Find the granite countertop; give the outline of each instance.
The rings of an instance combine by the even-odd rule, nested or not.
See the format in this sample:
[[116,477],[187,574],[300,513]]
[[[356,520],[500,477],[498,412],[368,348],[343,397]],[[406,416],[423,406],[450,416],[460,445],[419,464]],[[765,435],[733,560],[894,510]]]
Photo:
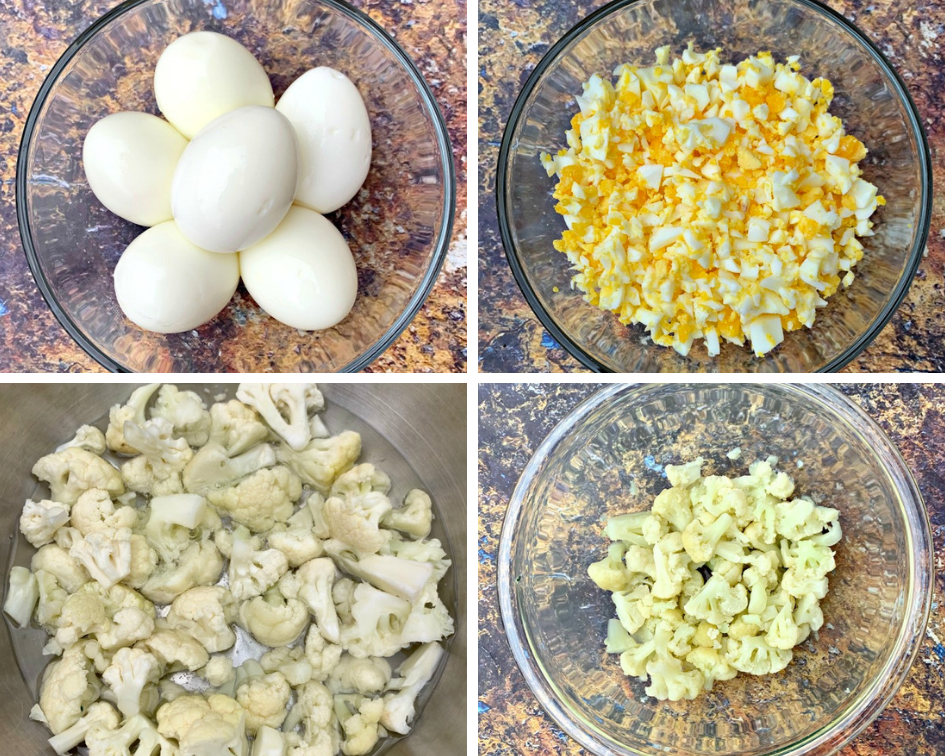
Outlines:
[[[0,0],[0,372],[103,372],[103,368],[87,355],[59,324],[42,297],[28,269],[18,231],[15,207],[16,156],[27,115],[45,75],[77,34],[118,3],[93,0],[38,2],[34,0]],[[466,0],[415,0],[411,4],[395,0],[348,0],[395,37],[413,59],[431,87],[447,123],[452,143],[457,182],[457,208],[449,256],[430,297],[409,327],[366,372],[466,372],[467,287],[466,282]],[[257,361],[248,354],[245,363]]]
[[[606,3],[601,0],[539,0],[530,3],[481,0],[479,7],[479,200],[479,370],[483,372],[578,372],[587,370],[554,341],[531,311],[514,280],[506,260],[498,230],[494,194],[495,166],[503,130],[515,99],[531,71],[553,43],[582,18]],[[902,306],[874,342],[844,370],[854,372],[945,371],[945,323],[939,306],[945,281],[945,205],[941,188],[945,153],[933,147],[945,138],[941,92],[945,78],[945,6],[935,0],[826,0],[826,4],[854,22],[878,45],[903,78],[917,106],[931,142],[935,189],[928,253]]]
[[[499,534],[512,491],[523,468],[541,441],[579,402],[600,388],[602,384],[483,384],[479,392],[479,525],[478,530],[479,596],[479,752],[481,756],[504,754],[586,754],[547,716],[529,690],[513,658],[499,619],[496,586],[496,563]],[[917,480],[929,510],[936,558],[931,618],[916,661],[901,689],[876,721],[840,752],[840,756],[890,756],[907,753],[916,756],[934,756],[945,752],[945,645],[945,582],[941,562],[945,541],[945,422],[942,387],[916,384],[843,385],[841,389],[873,417],[898,447]]]

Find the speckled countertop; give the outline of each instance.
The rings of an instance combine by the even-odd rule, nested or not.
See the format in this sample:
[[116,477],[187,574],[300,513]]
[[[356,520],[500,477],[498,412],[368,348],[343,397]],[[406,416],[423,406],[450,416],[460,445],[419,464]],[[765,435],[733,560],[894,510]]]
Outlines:
[[[46,73],[78,33],[118,3],[93,0],[38,2],[34,0],[0,0],[0,372],[63,372],[102,371],[101,367],[72,340],[48,308],[31,276],[20,241],[15,212],[15,182],[16,156],[27,114]],[[381,357],[368,368],[368,372],[465,372],[466,364],[467,299],[466,288],[466,1],[400,0],[351,0],[352,4],[366,13],[393,36],[413,59],[433,90],[449,128],[457,177],[457,211],[449,257],[428,300],[410,326]],[[245,360],[235,359],[234,364],[255,362],[251,354]]]
[[[528,306],[515,282],[504,255],[498,230],[494,195],[495,165],[505,123],[522,85],[551,44],[591,11],[605,4],[602,0],[542,0],[510,3],[502,0],[481,0],[479,22],[479,163],[479,369],[484,372],[577,372],[586,370],[550,337]],[[945,138],[941,92],[945,79],[945,6],[936,0],[826,0],[827,5],[851,19],[880,47],[903,78],[917,106],[932,145],[935,197],[927,255],[903,305],[874,342],[844,370],[858,372],[945,371],[945,321],[939,304],[945,287],[945,205],[941,184],[945,155],[939,147]]]
[[[493,384],[480,386],[478,411],[480,425],[478,562],[479,566],[479,752],[481,756],[504,754],[585,754],[584,750],[562,732],[544,712],[527,687],[515,663],[499,621],[496,586],[496,555],[501,524],[517,479],[533,452],[556,424],[601,385]],[[929,510],[936,553],[932,616],[916,662],[904,684],[886,709],[840,756],[936,756],[945,752],[945,645],[945,577],[941,556],[945,547],[945,392],[941,386],[876,384],[872,385],[846,385],[841,388],[878,422],[898,447],[917,480]]]

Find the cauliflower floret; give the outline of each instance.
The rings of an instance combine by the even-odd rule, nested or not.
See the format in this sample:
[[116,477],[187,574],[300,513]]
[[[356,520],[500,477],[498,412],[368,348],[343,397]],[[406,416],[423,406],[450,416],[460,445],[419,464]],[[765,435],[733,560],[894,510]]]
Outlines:
[[334,481],[342,474],[351,469],[361,453],[361,437],[357,432],[345,431],[338,435],[325,439],[315,438],[303,449],[296,451],[285,445],[280,445],[277,451],[278,460],[287,466],[300,477],[305,484],[324,494],[329,492]]
[[755,636],[730,640],[724,659],[735,669],[744,673],[759,675],[776,673],[785,668],[793,656],[792,651],[774,648],[767,643],[763,636]]
[[[281,672],[285,677],[291,686],[296,687],[303,685],[311,680],[313,675],[313,669],[312,665],[305,656],[305,646],[301,645],[289,646],[282,645],[267,652],[260,658],[260,664],[265,672]],[[314,635],[324,646],[325,642],[316,630]],[[324,655],[320,655],[317,661],[321,661]]]
[[[119,584],[106,589],[95,582],[90,581],[82,586],[64,601],[57,623],[56,640],[64,648],[71,646],[83,637],[93,634],[108,634],[113,628],[113,619],[123,609],[134,608],[141,611],[153,620],[155,613],[154,605],[135,591]],[[134,624],[134,618],[123,615],[125,623]]]
[[327,499],[323,506],[324,516],[332,538],[342,541],[358,554],[370,554],[379,552],[389,541],[391,537],[390,531],[380,529],[380,519],[392,508],[385,494],[378,492],[372,492],[366,494],[350,496],[343,499],[333,496]]
[[93,488],[104,489],[114,497],[125,493],[125,487],[119,472],[102,458],[80,447],[71,447],[62,451],[47,455],[38,460],[31,471],[39,479],[49,484],[51,493],[51,499],[69,506],[75,504],[81,494]]
[[371,751],[386,731],[379,723],[385,711],[384,700],[366,698],[359,695],[335,695],[334,700],[334,707],[343,736],[341,751],[347,756],[363,756]]
[[297,690],[298,698],[283,726],[283,731],[290,731],[301,722],[304,731],[303,740],[299,747],[290,750],[289,756],[306,756],[310,754],[336,754],[340,744],[337,719],[334,710],[332,695],[326,687],[318,682],[312,681]]
[[289,598],[294,598],[291,593],[296,593],[297,597],[306,605],[314,617],[316,626],[325,639],[334,643],[339,642],[340,634],[337,614],[332,596],[332,588],[338,573],[333,561],[329,558],[318,558],[303,564],[295,573],[298,583],[297,589],[289,590]]
[[35,575],[41,570],[54,576],[61,587],[69,593],[74,593],[83,585],[92,579],[86,569],[73,558],[66,550],[55,544],[49,544],[40,548],[33,557],[31,561],[31,568]]
[[387,554],[411,561],[429,563],[433,568],[433,580],[438,582],[444,577],[452,563],[443,549],[441,542],[437,539],[427,539],[418,541],[412,540],[405,540],[396,532],[387,544],[379,553]]
[[111,531],[122,528],[134,529],[137,523],[137,513],[133,507],[127,506],[121,506],[116,508],[108,491],[93,488],[83,493],[78,499],[71,510],[71,525],[84,536],[94,532],[105,531]]
[[116,653],[111,664],[102,674],[102,679],[111,689],[115,697],[118,708],[125,717],[129,718],[141,713],[141,697],[146,685],[156,683],[161,675],[161,665],[153,655],[139,648],[121,648]]
[[284,524],[276,524],[269,533],[268,542],[271,547],[279,549],[286,557],[291,568],[295,568],[308,561],[322,555],[324,548],[322,540],[314,533],[314,521],[312,510],[309,506],[303,506]]
[[309,615],[304,603],[295,599],[285,599],[275,589],[243,603],[239,610],[239,625],[249,632],[258,642],[270,647],[284,646],[294,642],[309,624]]
[[332,671],[339,662],[342,654],[342,647],[338,645],[325,640],[324,636],[319,632],[317,627],[312,624],[307,635],[305,645],[305,658],[309,663],[312,671],[311,679],[318,682],[323,682],[327,680]]
[[119,716],[113,707],[107,703],[101,702],[96,702],[89,707],[88,712],[70,727],[49,739],[50,746],[59,754],[63,756],[85,740],[87,734],[93,729],[116,730],[119,725]]
[[149,756],[182,756],[176,745],[158,733],[150,719],[142,714],[129,718],[117,731],[102,727],[92,727],[85,738],[89,751],[89,756],[111,756],[133,754],[137,756],[145,754]]
[[155,624],[153,615],[139,607],[129,606],[118,610],[111,619],[112,623],[108,630],[97,633],[97,642],[104,651],[113,651],[119,648],[131,646],[138,641],[148,638],[154,631]]
[[185,592],[199,586],[206,586],[217,582],[223,570],[223,559],[213,542],[202,540],[193,543],[184,550],[176,562],[164,565],[163,569],[155,572],[141,588],[142,594],[157,603],[169,603]]
[[346,572],[367,582],[377,588],[414,603],[418,601],[428,583],[432,580],[434,568],[430,563],[413,561],[389,555],[370,554],[359,557],[354,553],[343,548],[345,544],[329,541],[327,545],[328,550]]
[[131,562],[131,531],[128,527],[110,531],[96,531],[74,541],[68,553],[85,567],[93,579],[106,589],[125,579],[130,574]]
[[166,629],[158,629],[141,641],[138,645],[150,651],[160,663],[165,673],[183,670],[193,672],[203,667],[209,663],[210,657],[207,651],[199,641],[182,631]]
[[253,746],[252,756],[285,756],[286,750],[288,745],[286,735],[278,730],[264,725],[258,729],[256,735]]
[[39,598],[35,611],[36,621],[48,632],[54,633],[60,619],[62,608],[69,594],[60,584],[56,576],[44,570],[37,570],[34,574],[39,594]]
[[628,548],[624,542],[618,541],[611,544],[608,548],[608,555],[600,561],[589,564],[587,572],[592,581],[602,589],[613,592],[622,591],[628,586],[628,580],[629,576],[623,560]]
[[223,445],[212,441],[200,449],[183,471],[182,481],[186,491],[206,495],[209,491],[229,485],[238,480],[276,463],[276,455],[272,447],[266,444],[258,445],[236,455],[231,455]]
[[[444,653],[438,643],[429,643],[419,647],[397,669],[397,677],[398,692],[389,694],[384,697],[384,707],[380,722],[388,730],[401,734],[407,734],[411,728],[411,722],[415,714],[416,699],[423,687],[431,680],[437,669]],[[390,681],[393,687],[394,681]]]
[[124,430],[126,422],[131,422],[137,425],[142,425],[146,420],[146,407],[151,398],[160,387],[159,383],[138,387],[130,396],[127,403],[123,405],[115,405],[110,409],[109,418],[109,424],[105,435],[108,448],[114,451],[125,454],[134,454],[138,451],[126,443],[124,436]]
[[645,689],[646,693],[659,699],[675,701],[695,698],[703,688],[704,678],[701,672],[697,668],[684,672],[681,661],[674,656],[668,655],[649,661],[646,666],[646,671],[652,681]]
[[276,435],[283,439],[291,448],[297,451],[306,447],[312,436],[309,415],[322,411],[325,406],[324,397],[314,384],[282,384],[278,383],[264,384],[242,383],[237,390],[237,399],[256,410]]
[[237,601],[259,596],[278,582],[288,569],[288,562],[284,554],[276,549],[256,550],[251,539],[235,537],[230,548],[230,561],[228,569],[230,592]]
[[41,688],[39,706],[46,718],[49,728],[53,734],[58,734],[77,723],[90,704],[99,698],[101,686],[81,647],[75,646],[64,650],[61,660],[52,663],[45,671]]
[[174,438],[174,426],[162,417],[156,417],[141,425],[127,422],[124,431],[126,443],[142,454],[122,464],[121,474],[126,486],[131,490],[157,496],[180,493],[184,490],[181,474],[195,454],[184,438]]
[[410,643],[403,640],[402,632],[413,607],[409,602],[374,588],[363,582],[354,589],[351,611],[353,623],[341,629],[341,646],[355,657],[362,658],[373,656],[389,657]]
[[392,674],[390,665],[387,660],[381,657],[370,657],[359,659],[345,653],[333,668],[324,683],[333,694],[354,693],[364,695],[372,695],[380,692],[390,683]]
[[158,563],[158,554],[149,544],[144,536],[132,533],[130,541],[130,556],[129,573],[123,582],[130,587],[141,590],[153,573]]
[[743,584],[739,583],[732,587],[728,581],[717,573],[712,575],[700,591],[686,602],[684,608],[687,613],[698,619],[702,619],[716,625],[720,625],[746,609],[748,604],[747,590]]
[[281,726],[288,713],[286,708],[292,691],[284,675],[277,671],[259,676],[254,676],[238,686],[235,697],[246,713],[246,730],[253,735],[262,725],[277,728]]
[[246,756],[248,749],[245,727],[246,714],[238,702],[227,696],[214,694],[206,698],[195,695],[182,696],[160,707],[157,712],[158,732],[165,737],[179,741],[180,756]]
[[22,628],[28,626],[34,609],[40,597],[40,591],[36,576],[27,568],[20,566],[11,567],[9,578],[9,587],[3,607],[3,611],[14,620],[18,626]]
[[381,524],[385,527],[391,528],[406,533],[415,539],[421,539],[429,536],[432,525],[432,503],[428,494],[421,490],[416,489],[409,491],[405,498],[403,507],[391,510],[381,517]]
[[65,449],[75,447],[82,448],[98,456],[102,456],[105,452],[106,448],[106,443],[105,434],[96,427],[88,425],[82,425],[77,430],[73,438],[69,441],[57,447],[55,451],[59,452]]
[[234,521],[247,527],[254,532],[261,532],[271,529],[276,522],[284,522],[293,514],[294,506],[301,494],[301,480],[284,466],[257,471],[234,486],[208,492],[207,497],[211,504],[221,512],[230,516]]
[[233,612],[232,601],[226,590],[217,585],[191,588],[175,598],[166,617],[166,623],[169,628],[179,630],[196,638],[211,654],[227,650],[235,643],[236,637],[230,626]]
[[228,657],[220,655],[221,656],[211,656],[200,673],[210,684],[213,688],[222,688],[235,680],[235,670],[232,662]]
[[266,440],[269,435],[269,430],[254,409],[234,399],[229,401],[213,404],[210,409],[211,421],[211,430],[209,443],[222,446],[229,456],[236,456]]
[[51,542],[59,528],[69,522],[70,516],[70,510],[66,505],[50,500],[33,501],[28,499],[24,505],[19,522],[20,531],[33,546],[38,548]]
[[151,413],[153,417],[160,417],[170,423],[175,436],[184,438],[189,445],[197,447],[205,445],[209,438],[211,426],[211,416],[199,395],[190,391],[180,391],[175,385],[165,384],[160,389]]

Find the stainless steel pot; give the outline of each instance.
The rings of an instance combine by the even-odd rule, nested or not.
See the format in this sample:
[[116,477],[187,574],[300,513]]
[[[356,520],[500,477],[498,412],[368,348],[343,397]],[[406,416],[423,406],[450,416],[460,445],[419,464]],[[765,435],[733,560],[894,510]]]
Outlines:
[[[456,633],[450,642],[447,664],[412,733],[387,751],[392,756],[450,756],[466,753],[466,573],[466,386],[457,384],[366,385],[361,383],[321,386],[330,405],[325,417],[330,429],[352,428],[362,433],[364,448],[363,460],[381,462],[396,484],[392,496],[403,495],[408,488],[420,485],[429,491],[438,509],[434,535],[448,538],[454,567],[440,588],[445,601],[455,609]],[[106,384],[24,384],[0,386],[0,419],[8,440],[0,449],[0,562],[5,587],[20,509],[37,485],[29,472],[35,460],[70,438],[75,429],[104,415],[113,404],[124,401],[137,384],[114,383]],[[37,756],[54,753],[47,743],[48,730],[28,718],[40,671],[47,661],[41,657],[21,660],[22,674],[14,658],[9,626],[0,632],[0,753],[18,756]],[[206,393],[209,400],[218,393],[233,394],[234,384],[178,385]],[[19,553],[16,563],[26,563],[26,555]]]

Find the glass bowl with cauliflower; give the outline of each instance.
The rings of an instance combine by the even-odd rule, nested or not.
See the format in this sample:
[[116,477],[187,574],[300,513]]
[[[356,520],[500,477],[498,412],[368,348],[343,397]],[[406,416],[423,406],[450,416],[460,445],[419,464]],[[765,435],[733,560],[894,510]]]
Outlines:
[[18,540],[7,580],[3,610],[12,631],[13,650],[26,680],[44,665],[30,717],[48,727],[51,750],[63,755],[78,747],[91,756],[130,754],[154,756],[293,756],[374,754],[409,732],[447,660],[456,609],[450,545],[431,498],[400,451],[353,414],[328,404],[315,384],[241,384],[215,393],[157,384],[137,387],[102,418],[83,417],[71,439],[39,456],[30,472],[39,483],[18,514]]
[[725,384],[609,386],[586,400],[552,431],[527,465],[513,495],[502,533],[498,561],[500,610],[515,658],[537,700],[568,734],[594,754],[828,754],[848,742],[879,713],[905,679],[923,636],[931,599],[931,536],[922,497],[894,445],[854,402],[827,385]]

